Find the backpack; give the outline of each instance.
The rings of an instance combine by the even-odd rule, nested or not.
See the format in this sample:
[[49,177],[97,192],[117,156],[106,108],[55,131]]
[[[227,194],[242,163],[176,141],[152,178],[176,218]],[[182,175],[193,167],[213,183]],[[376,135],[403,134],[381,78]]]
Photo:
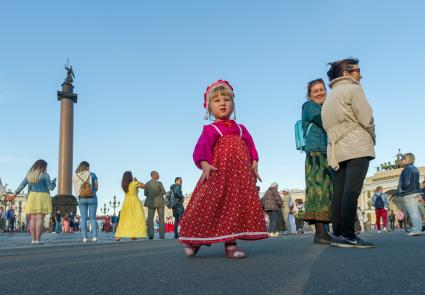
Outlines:
[[377,209],[381,209],[385,207],[384,202],[382,198],[382,192],[380,195],[376,194],[375,205],[374,207]]
[[165,200],[166,206],[170,209],[174,208],[176,205],[178,201],[178,199],[175,195],[173,189],[169,189],[171,190],[166,193]]
[[303,151],[304,151],[305,147],[305,138],[308,134],[311,128],[312,124],[312,123],[309,124],[305,135],[304,134],[303,128],[302,125],[302,120],[297,120],[294,127],[295,138],[296,150]]
[[83,182],[80,188],[80,190],[79,197],[84,198],[89,198],[94,196],[91,182],[90,184],[91,172],[85,181],[84,181],[77,175],[78,178]]
[[11,210],[7,210],[6,213],[6,219],[8,219],[8,220],[13,218]]

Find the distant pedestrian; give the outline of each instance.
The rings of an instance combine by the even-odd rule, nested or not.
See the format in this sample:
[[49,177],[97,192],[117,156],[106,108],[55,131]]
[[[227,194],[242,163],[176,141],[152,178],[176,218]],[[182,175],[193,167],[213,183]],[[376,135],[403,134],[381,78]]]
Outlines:
[[61,232],[62,226],[62,215],[60,210],[57,210],[55,214],[55,233],[57,233],[57,234]]
[[69,233],[70,231],[70,220],[68,215],[65,215],[64,219],[63,220],[63,230],[65,233]]
[[112,230],[115,234],[116,230],[116,229],[118,221],[118,217],[114,214],[111,218]]
[[290,231],[292,235],[298,234],[297,233],[296,221],[295,214],[296,214],[295,209],[295,205],[293,201],[291,201],[289,205],[289,217],[288,215]]
[[234,109],[234,95],[232,86],[226,81],[218,80],[207,87],[204,97],[204,107],[206,111],[206,118],[213,116],[215,121],[203,127],[203,131],[195,147],[193,156],[195,164],[202,170],[202,175],[193,192],[185,213],[182,219],[179,242],[186,244],[185,252],[186,256],[195,256],[202,245],[224,242],[226,258],[243,258],[247,255],[237,246],[236,239],[243,239],[255,240],[267,238],[268,234],[266,229],[262,207],[256,187],[256,180],[260,178],[258,172],[258,154],[253,140],[246,127],[230,119]]
[[278,191],[278,184],[275,182],[273,182],[265,193],[261,201],[264,211],[268,214],[269,218],[269,224],[268,231],[270,237],[278,237],[279,233],[277,229],[278,225],[279,218],[282,214],[282,208],[283,202]]
[[304,202],[300,199],[296,199],[295,202],[294,210],[294,214],[296,225],[297,233],[299,234],[303,234],[304,232],[304,223],[305,223],[304,219],[305,209]]
[[75,232],[79,232],[80,222],[80,216],[77,215],[75,218],[74,224],[74,228],[73,231]]
[[308,82],[307,89],[307,95],[308,101],[303,104],[302,109],[302,123],[305,136],[305,145],[304,150],[306,154],[305,167],[305,172],[306,192],[304,220],[310,224],[314,224],[315,228],[314,243],[323,244],[330,244],[331,238],[325,229],[325,224],[329,224],[330,212],[330,205],[333,188],[331,176],[331,169],[329,169],[327,159],[327,134],[323,127],[321,115],[322,106],[326,98],[326,89],[324,81],[321,78]]
[[154,237],[155,227],[154,225],[155,211],[158,215],[159,231],[159,235],[160,239],[165,239],[165,227],[164,212],[165,202],[164,197],[166,193],[163,184],[159,180],[159,173],[156,171],[151,171],[151,179],[145,184],[144,189],[144,194],[146,198],[144,206],[148,208],[148,226],[147,230],[149,239],[153,239]]
[[376,228],[378,233],[380,233],[381,227],[381,220],[382,218],[383,230],[385,232],[387,232],[387,210],[389,207],[389,202],[388,197],[383,191],[383,190],[382,186],[377,186],[376,190],[371,199],[371,204],[375,207],[376,221]]
[[421,184],[420,189],[421,187],[421,193],[424,198],[425,196],[425,182],[424,180]]
[[78,166],[73,177],[73,181],[74,191],[78,199],[78,204],[81,216],[81,229],[83,236],[83,243],[87,242],[88,237],[87,233],[88,229],[87,223],[89,218],[91,224],[91,230],[93,234],[92,242],[97,242],[97,225],[96,214],[98,203],[97,195],[98,187],[98,180],[96,174],[91,172],[89,163],[83,160]]
[[0,206],[0,230],[4,232],[6,231],[6,220],[5,216],[4,207]]
[[51,214],[50,221],[49,219],[49,224],[51,229],[51,233],[55,233],[56,225],[55,227],[56,221],[55,221],[56,219],[54,214]]
[[364,241],[356,236],[354,227],[357,204],[369,166],[369,162],[376,156],[374,148],[376,137],[373,113],[360,83],[361,75],[357,59],[350,58],[330,63],[328,74],[331,89],[322,107],[322,121],[328,137],[327,156],[328,163],[334,171],[333,181],[334,185],[331,206],[333,231],[335,237],[332,242],[332,246],[347,248],[372,248],[374,244]]
[[296,233],[297,232],[291,232],[291,228],[289,220],[290,208],[290,204],[292,203],[292,199],[288,189],[283,189],[282,192],[282,197],[283,203],[282,208],[282,212],[285,225],[285,228],[288,235]]
[[74,228],[75,218],[74,213],[71,211],[69,215],[69,220],[70,232],[74,232]]
[[405,216],[403,212],[401,211],[397,211],[396,213],[396,217],[398,224],[399,229],[402,229],[404,226],[404,220]]
[[366,212],[362,212],[363,217],[363,221],[364,227],[365,232],[369,231],[371,229],[370,226],[370,221],[369,223],[370,218],[370,214],[366,214]]
[[105,223],[103,219],[99,219],[101,220],[98,220],[98,230],[99,232],[103,232],[104,230],[104,223]]
[[395,229],[395,215],[392,209],[391,212],[389,216],[390,224],[390,228],[393,232]]
[[16,218],[15,217],[15,212],[13,206],[11,206],[6,212],[6,219],[7,231],[9,232],[13,232],[15,229],[15,222]]
[[415,160],[415,156],[411,153],[407,153],[402,156],[402,164],[404,168],[401,173],[397,190],[397,196],[402,198],[406,210],[409,215],[412,225],[411,231],[407,234],[410,236],[416,236],[423,235],[422,228],[422,219],[418,207],[421,202],[422,205],[424,201],[421,195],[419,180],[419,170],[414,166]]
[[32,240],[31,244],[36,244],[40,243],[43,230],[44,215],[51,214],[52,210],[51,198],[49,192],[55,188],[56,184],[56,178],[52,180],[47,172],[47,162],[40,159],[35,162],[18,188],[16,189],[15,194],[19,194],[28,184],[29,193],[25,207],[25,213],[30,216],[30,231]]
[[175,180],[175,184],[171,185],[170,190],[172,190],[174,194],[174,195],[177,199],[177,203],[175,205],[172,209],[173,210],[174,222],[174,238],[177,239],[179,238],[179,224],[183,216],[184,212],[184,196],[182,190],[182,178],[178,176]]
[[141,201],[138,196],[138,190],[144,188],[144,184],[140,182],[134,177],[130,171],[127,171],[123,174],[121,187],[125,193],[125,197],[124,202],[121,209],[120,218],[120,222],[117,228],[115,235],[117,241],[124,237],[126,238],[130,238],[134,240],[138,238],[145,238],[147,235],[146,225],[146,221],[142,202]]
[[359,233],[363,233],[365,230],[364,216],[364,212],[358,206],[357,211],[357,221],[359,229]]

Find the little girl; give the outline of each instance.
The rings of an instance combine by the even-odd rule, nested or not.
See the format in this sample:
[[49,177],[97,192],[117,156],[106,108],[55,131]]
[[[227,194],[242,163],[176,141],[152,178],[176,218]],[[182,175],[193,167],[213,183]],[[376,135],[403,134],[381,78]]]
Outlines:
[[219,80],[208,86],[204,95],[204,107],[206,111],[206,118],[213,116],[215,119],[214,123],[204,126],[203,131],[195,147],[193,156],[195,164],[202,170],[202,175],[193,193],[181,223],[179,242],[186,244],[185,252],[186,256],[195,256],[202,245],[209,246],[214,243],[224,242],[226,257],[231,258],[243,258],[247,255],[237,247],[236,239],[251,240],[263,239],[268,237],[261,204],[256,186],[256,179],[261,180],[258,173],[258,155],[251,136],[245,127],[229,119],[234,110],[234,95],[232,86],[226,81]]

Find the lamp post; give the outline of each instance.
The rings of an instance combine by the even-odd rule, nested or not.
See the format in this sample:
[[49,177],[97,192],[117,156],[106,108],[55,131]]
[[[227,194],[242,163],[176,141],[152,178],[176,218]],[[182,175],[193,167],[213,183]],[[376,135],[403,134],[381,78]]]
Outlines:
[[114,217],[116,214],[116,207],[117,209],[120,205],[120,204],[119,200],[117,203],[116,198],[116,197],[114,194],[113,199],[114,200],[109,202],[110,207],[112,207],[114,212],[113,213]]
[[107,215],[105,214],[109,212],[109,208],[107,208],[107,204],[105,202],[104,205],[100,210],[102,214],[103,212],[103,215]]

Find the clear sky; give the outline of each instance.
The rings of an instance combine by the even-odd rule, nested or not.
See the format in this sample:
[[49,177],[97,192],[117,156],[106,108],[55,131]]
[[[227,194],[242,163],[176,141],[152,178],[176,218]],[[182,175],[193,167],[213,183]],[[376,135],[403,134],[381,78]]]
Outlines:
[[75,91],[80,96],[75,108],[74,165],[86,159],[100,180],[99,203],[108,202],[115,193],[122,201],[123,193],[120,187],[122,173],[129,168],[141,181],[147,181],[151,170],[158,170],[167,190],[177,175],[184,179],[183,190],[191,193],[201,173],[192,162],[192,152],[204,124],[203,94],[207,85],[217,79],[228,79],[235,88],[237,120],[246,125],[255,140],[260,157],[260,170],[263,191],[272,181],[277,181],[281,188],[304,188],[304,155],[295,150],[293,124],[299,119],[308,81],[320,77],[326,78],[327,62],[351,56],[359,58],[363,77],[362,84],[374,111],[377,133],[376,160],[371,163],[370,175],[381,162],[392,161],[398,150],[416,153],[418,166],[425,165],[424,117],[425,55],[425,1],[224,1],[56,1],[2,1],[0,5],[0,97],[1,121],[0,178],[14,190],[36,159],[43,158],[49,162],[48,172],[53,177],[57,176],[59,131],[59,103],[55,95],[65,77],[64,65],[68,56],[75,71]]

